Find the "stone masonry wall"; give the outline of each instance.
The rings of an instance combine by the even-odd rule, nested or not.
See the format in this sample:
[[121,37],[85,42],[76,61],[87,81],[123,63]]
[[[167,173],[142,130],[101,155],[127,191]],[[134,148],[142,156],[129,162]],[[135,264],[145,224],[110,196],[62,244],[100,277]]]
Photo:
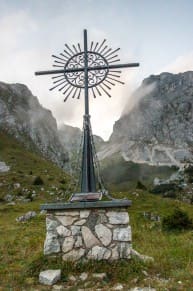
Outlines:
[[46,238],[44,245],[44,255],[57,255],[62,256],[63,260],[67,260],[76,261],[80,259],[109,260],[117,260],[122,258],[129,259],[131,251],[131,229],[129,225],[129,216],[126,208],[108,208],[104,209],[98,208],[96,209],[64,210],[48,212],[46,219],[46,227],[47,231]]

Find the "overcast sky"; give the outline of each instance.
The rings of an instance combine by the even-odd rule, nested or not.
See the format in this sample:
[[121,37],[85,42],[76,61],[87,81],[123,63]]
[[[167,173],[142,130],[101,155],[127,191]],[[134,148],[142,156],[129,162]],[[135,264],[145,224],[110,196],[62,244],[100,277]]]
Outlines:
[[63,103],[63,95],[56,90],[50,93],[49,89],[52,85],[51,76],[34,76],[34,72],[38,70],[52,69],[53,60],[50,55],[60,53],[64,48],[64,43],[72,44],[80,42],[82,45],[83,29],[88,29],[88,40],[101,41],[106,37],[111,48],[121,47],[119,54],[121,62],[140,62],[140,68],[125,69],[122,78],[127,84],[123,86],[118,84],[112,91],[112,99],[105,96],[90,99],[91,103],[90,107],[93,132],[107,139],[111,133],[114,123],[129,104],[131,94],[140,84],[142,80],[152,74],[157,74],[164,71],[174,72],[175,73],[193,69],[193,1],[189,0],[92,0],[0,0],[0,81],[12,83],[25,83],[43,106],[52,110],[54,116],[57,120],[58,124],[65,123],[82,128],[82,117],[84,106],[84,100],[69,99],[67,103]]

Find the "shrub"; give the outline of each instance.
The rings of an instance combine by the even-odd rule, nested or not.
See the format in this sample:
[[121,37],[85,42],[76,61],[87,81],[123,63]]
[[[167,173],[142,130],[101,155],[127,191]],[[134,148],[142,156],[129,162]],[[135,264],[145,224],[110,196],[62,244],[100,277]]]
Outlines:
[[169,191],[178,191],[180,190],[179,186],[174,183],[167,183],[163,184],[157,185],[150,191],[154,194],[162,194]]
[[65,179],[61,179],[59,182],[62,184],[66,184],[66,180]]
[[31,192],[27,193],[27,195],[25,197],[25,199],[30,199],[30,201],[33,201],[32,193]]
[[34,185],[44,185],[44,183],[43,179],[39,176],[38,176],[34,179],[33,184]]
[[137,182],[136,189],[145,190],[147,190],[147,188],[142,182],[138,180]]
[[178,208],[177,208],[175,209],[174,209],[173,213],[163,218],[162,222],[162,226],[163,230],[180,230],[191,229],[193,228],[193,224],[192,220],[191,220],[186,212]]

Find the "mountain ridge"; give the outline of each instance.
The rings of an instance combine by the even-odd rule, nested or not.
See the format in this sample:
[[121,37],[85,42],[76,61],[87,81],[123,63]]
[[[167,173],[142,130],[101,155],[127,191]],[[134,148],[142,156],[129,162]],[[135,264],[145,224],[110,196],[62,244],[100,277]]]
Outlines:
[[0,129],[5,131],[13,136],[24,144],[29,149],[40,152],[45,157],[62,167],[68,158],[67,152],[59,140],[56,121],[50,110],[44,108],[38,101],[37,97],[33,96],[31,92],[26,85],[17,83],[15,84],[7,84],[3,82],[0,82]]
[[[159,75],[153,75],[145,79],[140,87],[133,94],[132,99],[139,99],[129,112],[124,114],[114,125],[112,134],[106,146],[99,151],[98,155],[100,160],[111,156],[112,154],[119,153],[127,161],[132,161],[138,163],[147,163],[151,165],[174,165],[180,167],[189,162],[193,162],[193,74],[192,70],[187,72],[178,74],[162,73]],[[139,98],[140,93],[143,97]],[[146,94],[142,94],[143,90]]]

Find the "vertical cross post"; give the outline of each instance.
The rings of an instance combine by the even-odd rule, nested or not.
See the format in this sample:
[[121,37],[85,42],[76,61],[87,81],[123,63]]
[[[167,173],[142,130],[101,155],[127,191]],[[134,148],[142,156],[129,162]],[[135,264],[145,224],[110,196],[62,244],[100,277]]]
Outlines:
[[88,50],[87,45],[87,30],[84,30],[84,79],[85,107],[85,112],[83,124],[83,136],[84,134],[83,142],[82,161],[81,182],[81,192],[83,193],[96,192],[96,182],[94,169],[93,154],[92,144],[91,140],[90,123],[89,107],[88,82],[88,53],[87,55]]

